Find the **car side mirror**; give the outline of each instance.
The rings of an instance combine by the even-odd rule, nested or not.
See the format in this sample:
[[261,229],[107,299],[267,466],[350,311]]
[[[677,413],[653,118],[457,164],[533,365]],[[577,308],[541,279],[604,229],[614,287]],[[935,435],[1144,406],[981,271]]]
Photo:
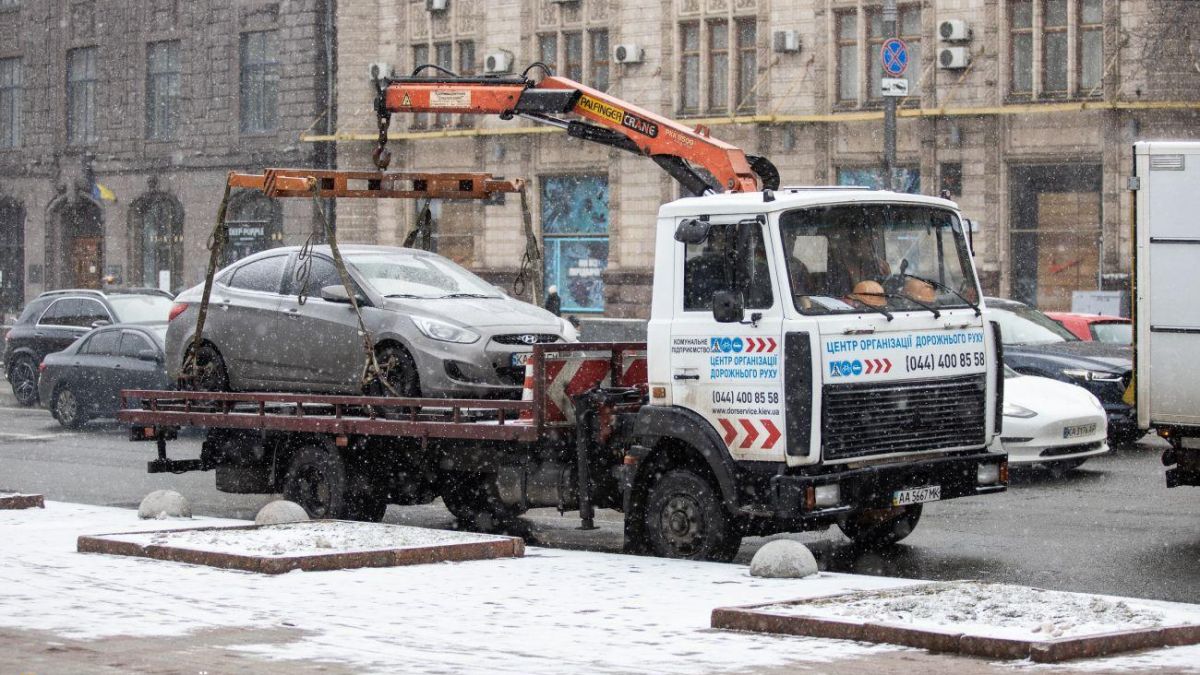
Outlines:
[[137,358],[140,360],[159,363],[162,362],[162,358],[156,350],[150,349],[142,349],[137,354]]
[[744,320],[744,309],[741,295],[729,290],[719,290],[713,293],[712,308],[714,320],[720,323],[737,323]]
[[326,301],[346,304],[350,304],[350,298],[343,285],[329,285],[321,288],[320,298]]
[[111,325],[110,321],[100,319],[102,320],[96,320],[91,323],[90,327],[94,329],[104,326]]

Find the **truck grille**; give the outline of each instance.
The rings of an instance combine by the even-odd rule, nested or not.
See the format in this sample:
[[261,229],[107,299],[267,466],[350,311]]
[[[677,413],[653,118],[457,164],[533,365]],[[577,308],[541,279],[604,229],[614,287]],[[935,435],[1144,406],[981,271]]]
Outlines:
[[981,446],[984,442],[986,402],[986,375],[980,374],[935,380],[863,384],[830,385],[824,386],[822,423],[824,459],[840,459],[870,455],[924,451],[963,446]]

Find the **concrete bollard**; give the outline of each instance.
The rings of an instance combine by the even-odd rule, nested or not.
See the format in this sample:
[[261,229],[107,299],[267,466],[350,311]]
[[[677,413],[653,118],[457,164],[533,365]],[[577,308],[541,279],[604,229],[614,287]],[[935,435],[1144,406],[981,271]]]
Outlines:
[[145,519],[192,518],[190,504],[180,493],[170,490],[157,490],[148,494],[141,502],[138,511],[138,518]]
[[818,566],[814,556],[806,546],[793,540],[782,539],[769,542],[757,551],[751,561],[750,572],[752,576],[768,578],[802,578],[818,573]]
[[305,510],[299,504],[286,500],[275,500],[263,506],[256,515],[255,525],[274,525],[288,523],[310,521],[309,517]]

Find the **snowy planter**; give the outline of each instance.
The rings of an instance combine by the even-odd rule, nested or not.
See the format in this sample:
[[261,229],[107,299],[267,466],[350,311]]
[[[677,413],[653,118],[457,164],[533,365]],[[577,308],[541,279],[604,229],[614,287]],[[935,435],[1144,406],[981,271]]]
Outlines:
[[714,610],[711,625],[716,628],[887,643],[980,657],[1051,662],[1105,655],[1140,649],[1200,643],[1200,606],[1045,590],[1011,585],[970,582],[927,583],[899,589],[851,593],[821,598]]
[[325,520],[298,523],[109,534],[78,537],[78,552],[135,556],[270,574],[286,573],[294,570],[315,571],[516,557],[524,556],[524,542],[519,538],[437,530],[406,526],[358,522]]
[[0,510],[14,510],[34,508],[45,508],[43,495],[37,494],[0,493]]

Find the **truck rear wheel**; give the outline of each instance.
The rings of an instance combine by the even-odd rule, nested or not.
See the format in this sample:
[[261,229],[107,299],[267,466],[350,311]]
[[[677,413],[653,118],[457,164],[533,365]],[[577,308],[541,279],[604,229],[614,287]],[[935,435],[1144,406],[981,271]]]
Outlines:
[[857,544],[869,548],[877,548],[893,544],[904,539],[912,533],[919,521],[922,513],[922,504],[886,509],[874,509],[855,514],[839,525],[843,533]]
[[676,469],[667,472],[657,479],[650,488],[645,509],[645,535],[652,553],[661,557],[728,562],[733,560],[741,544],[741,536],[735,532],[732,521],[725,512],[719,490],[707,480],[689,470]]
[[302,506],[312,519],[346,519],[350,510],[347,495],[347,474],[344,463],[339,453],[319,446],[310,445],[298,449],[293,455],[284,478],[283,493],[286,498]]

